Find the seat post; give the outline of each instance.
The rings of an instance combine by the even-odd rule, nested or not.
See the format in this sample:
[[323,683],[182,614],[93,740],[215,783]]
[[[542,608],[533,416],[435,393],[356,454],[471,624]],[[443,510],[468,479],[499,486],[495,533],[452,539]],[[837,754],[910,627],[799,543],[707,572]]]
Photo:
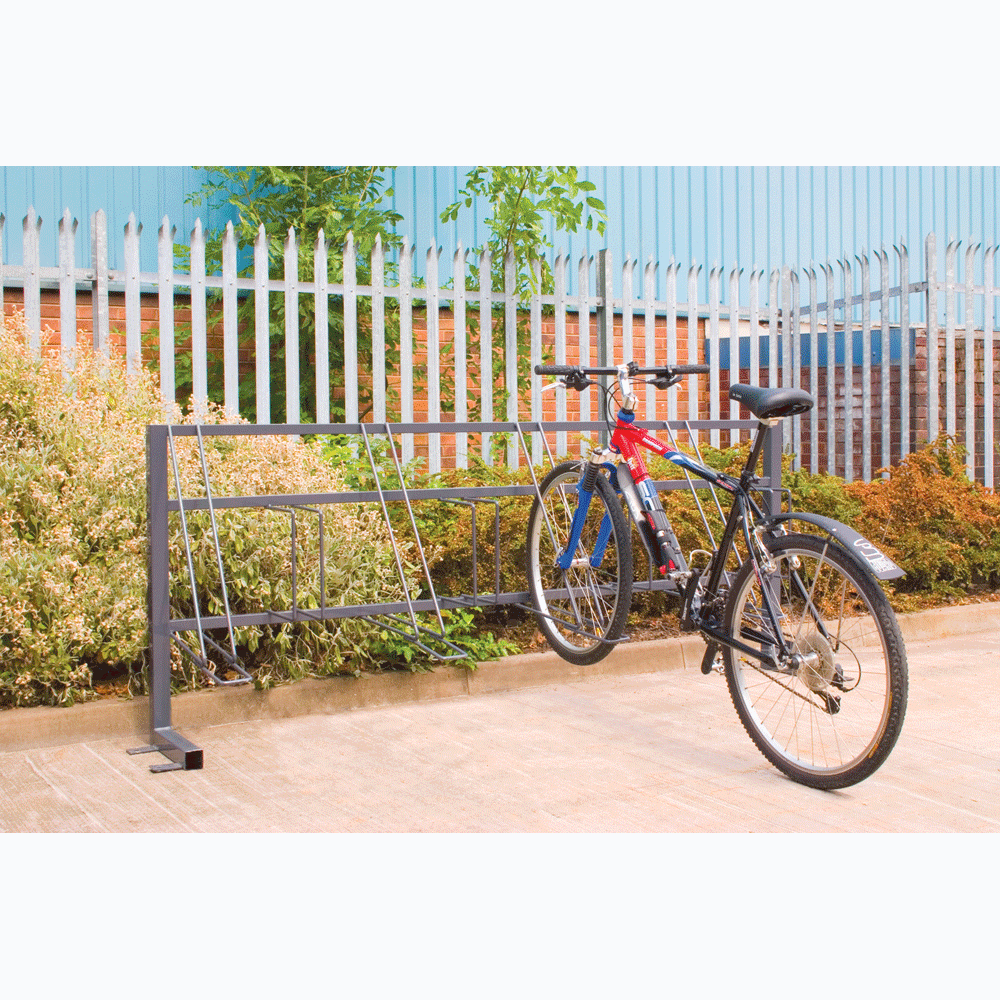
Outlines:
[[758,421],[756,433],[745,467],[741,476],[741,484],[746,488],[750,480],[754,477],[756,468],[768,437],[768,433],[772,424],[776,425],[777,421]]

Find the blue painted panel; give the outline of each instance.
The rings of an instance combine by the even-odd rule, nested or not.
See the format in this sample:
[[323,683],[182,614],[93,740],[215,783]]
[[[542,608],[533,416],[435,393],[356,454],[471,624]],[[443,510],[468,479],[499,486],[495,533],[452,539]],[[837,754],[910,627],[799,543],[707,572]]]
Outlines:
[[[899,365],[901,357],[901,331],[898,326],[889,328],[889,363]],[[852,364],[859,369],[863,362],[863,339],[861,330],[852,330]],[[881,330],[877,328],[871,332],[871,362],[874,367],[882,363],[882,343]],[[809,335],[801,335],[800,340],[800,361],[803,369],[811,364],[812,344]],[[843,331],[836,331],[835,336],[835,365],[843,366],[845,357],[845,336]],[[741,368],[750,369],[750,337],[740,337],[739,362]],[[720,368],[728,371],[730,363],[730,338],[721,338],[719,342]],[[768,367],[770,356],[770,339],[762,336],[759,340],[759,362],[762,369]],[[822,369],[827,365],[828,347],[826,337],[820,336],[817,352],[818,366]],[[706,339],[704,343],[705,363],[711,363],[712,348],[711,341]],[[783,338],[778,337],[777,343],[778,365],[783,365]],[[915,355],[915,331],[910,330],[910,358]]]

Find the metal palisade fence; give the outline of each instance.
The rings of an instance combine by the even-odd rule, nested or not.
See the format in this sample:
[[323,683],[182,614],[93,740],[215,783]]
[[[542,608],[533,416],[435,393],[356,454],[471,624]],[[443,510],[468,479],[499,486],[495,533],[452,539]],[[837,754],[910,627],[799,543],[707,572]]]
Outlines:
[[[22,306],[35,352],[56,343],[69,367],[80,330],[104,356],[123,331],[127,369],[143,364],[143,328],[155,325],[158,344],[145,359],[157,365],[164,398],[175,400],[179,359],[190,367],[191,401],[196,408],[209,398],[210,370],[221,360],[223,406],[231,416],[240,413],[240,378],[253,382],[252,398],[241,417],[264,424],[272,423],[274,323],[280,311],[284,352],[284,421],[329,423],[334,403],[345,421],[598,420],[602,412],[597,394],[547,393],[531,370],[536,363],[613,365],[632,358],[642,365],[708,362],[711,374],[691,377],[679,391],[641,396],[640,417],[672,420],[739,419],[738,405],[727,398],[730,383],[805,387],[818,402],[811,413],[785,427],[785,445],[802,468],[866,480],[944,432],[965,448],[969,477],[995,488],[998,402],[995,248],[952,240],[944,249],[942,272],[935,235],[928,235],[917,265],[904,245],[817,265],[772,270],[712,267],[707,302],[698,302],[698,265],[664,265],[665,297],[656,297],[659,264],[626,261],[616,275],[608,250],[574,263],[560,253],[553,262],[554,292],[517,299],[513,258],[505,260],[503,289],[471,282],[469,253],[460,247],[449,267],[435,247],[427,251],[424,282],[414,280],[414,248],[407,240],[391,262],[379,241],[362,269],[369,281],[362,285],[353,239],[343,247],[343,280],[329,281],[329,246],[321,231],[311,251],[315,281],[299,280],[299,245],[294,230],[283,235],[283,277],[269,275],[269,236],[261,226],[253,248],[239,248],[231,223],[223,234],[221,274],[206,274],[206,238],[199,219],[190,235],[190,271],[175,271],[175,231],[165,217],[158,231],[158,270],[153,274],[139,270],[140,227],[132,215],[124,231],[124,270],[109,270],[107,224],[103,210],[91,218],[91,262],[84,268],[74,260],[75,221],[67,208],[59,222],[59,261],[42,267],[39,250],[40,220],[31,208],[23,221],[23,264],[0,263],[0,309]],[[404,459],[424,453],[431,473],[448,465],[464,468],[474,453],[490,464],[498,454],[493,441],[457,435],[452,452],[443,451],[439,434],[421,443],[403,438]],[[314,343],[300,344],[299,301],[308,295],[314,302]],[[303,356],[316,373],[310,413],[299,412]],[[343,362],[331,370],[330,303],[343,329]],[[253,296],[253,324],[240,327],[238,305]],[[712,430],[706,442],[723,448],[737,432]],[[488,253],[475,260],[479,276],[493,273]],[[247,274],[238,274],[240,251],[253,257]],[[576,266],[577,293],[567,294],[569,269]],[[553,438],[560,454],[568,448],[564,431]],[[517,464],[517,447],[510,446],[506,461]],[[539,435],[535,434],[533,458],[541,459]]]

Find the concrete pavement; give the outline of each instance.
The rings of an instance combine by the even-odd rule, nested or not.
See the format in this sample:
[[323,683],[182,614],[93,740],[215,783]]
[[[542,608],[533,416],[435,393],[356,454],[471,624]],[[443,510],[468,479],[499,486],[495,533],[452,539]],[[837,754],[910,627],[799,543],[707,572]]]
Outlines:
[[[426,701],[398,695],[378,705],[337,711],[303,688],[307,714],[294,714],[290,693],[270,717],[234,722],[219,706],[247,707],[208,691],[189,700],[212,705],[216,722],[199,722],[196,710],[183,723],[175,700],[175,726],[205,751],[204,770],[150,773],[151,756],[127,756],[125,750],[139,741],[128,733],[88,735],[43,732],[31,747],[23,719],[46,719],[52,713],[25,709],[0,723],[0,832],[306,832],[482,832],[835,832],[1000,832],[1000,714],[996,694],[1000,673],[1000,604],[904,619],[910,674],[909,707],[900,739],[884,767],[860,784],[838,792],[820,792],[792,783],[767,763],[746,736],[731,704],[723,677],[700,675],[694,650],[677,641],[620,647],[601,672],[562,670],[544,658],[515,658],[510,671],[521,683],[495,681],[486,693],[451,690],[444,670],[429,676]],[[91,717],[111,723],[113,705]],[[118,716],[133,718],[136,706],[118,706]]]

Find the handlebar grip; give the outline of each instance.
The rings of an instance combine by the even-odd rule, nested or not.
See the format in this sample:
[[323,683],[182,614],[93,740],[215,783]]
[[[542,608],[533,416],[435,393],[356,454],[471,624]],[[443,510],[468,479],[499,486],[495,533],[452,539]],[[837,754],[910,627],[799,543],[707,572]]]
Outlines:
[[539,365],[534,366],[534,374],[543,375],[569,375],[573,374],[579,370],[577,366],[557,365]]
[[708,374],[711,370],[709,365],[699,364],[695,365],[687,365],[673,366],[673,370],[679,374]]

